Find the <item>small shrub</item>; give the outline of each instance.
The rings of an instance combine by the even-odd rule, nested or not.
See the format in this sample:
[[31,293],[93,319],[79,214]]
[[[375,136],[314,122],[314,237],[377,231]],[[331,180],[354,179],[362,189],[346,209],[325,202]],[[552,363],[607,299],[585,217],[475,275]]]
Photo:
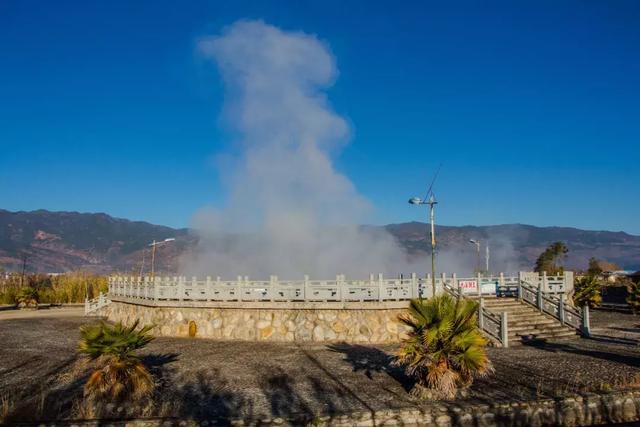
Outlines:
[[640,313],[640,283],[631,282],[627,284],[628,296],[626,300],[632,310],[634,314]]
[[602,286],[600,280],[595,276],[586,275],[580,278],[575,281],[573,299],[574,304],[579,307],[582,307],[586,305],[590,308],[598,307],[602,303],[601,288]]
[[125,399],[138,399],[148,396],[154,389],[154,381],[148,369],[135,353],[145,346],[155,338],[149,333],[153,326],[146,326],[137,330],[140,321],[136,320],[130,327],[126,327],[120,322],[112,326],[103,322],[98,325],[85,326],[81,328],[81,337],[79,352],[85,354],[91,359],[97,361],[97,368],[93,371],[85,385],[85,395],[89,400],[98,404],[115,403],[121,402]]
[[486,353],[487,340],[478,328],[476,315],[478,304],[470,300],[455,299],[445,294],[427,300],[417,299],[411,301],[408,313],[400,317],[400,321],[411,329],[396,356],[396,364],[405,366],[407,374],[414,377],[417,382],[412,392],[414,396],[424,398],[428,397],[449,399],[454,398],[460,389],[469,386],[476,377],[485,375],[491,371],[492,367]]
[[38,306],[39,298],[39,294],[37,288],[28,286],[20,289],[16,296],[16,303],[22,308],[35,308]]

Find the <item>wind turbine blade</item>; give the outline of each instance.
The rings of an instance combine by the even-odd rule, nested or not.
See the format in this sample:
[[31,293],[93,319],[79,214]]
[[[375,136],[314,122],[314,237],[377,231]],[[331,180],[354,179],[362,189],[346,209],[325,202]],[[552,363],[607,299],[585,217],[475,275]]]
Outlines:
[[435,182],[437,178],[442,167],[442,163],[441,162],[433,178],[429,187],[426,195],[424,199],[425,200],[427,200],[430,194],[432,194],[432,189]]

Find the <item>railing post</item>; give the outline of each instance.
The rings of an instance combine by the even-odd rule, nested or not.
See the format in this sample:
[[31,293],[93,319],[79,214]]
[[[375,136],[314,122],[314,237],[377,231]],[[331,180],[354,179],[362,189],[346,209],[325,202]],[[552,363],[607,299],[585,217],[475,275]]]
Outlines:
[[537,291],[537,306],[542,313],[543,310],[543,306],[542,291],[540,286],[539,284]]
[[221,280],[220,276],[216,276],[215,287],[214,291],[213,289],[211,294],[215,296],[215,289],[217,289],[221,293],[223,301],[225,301],[229,300],[228,295],[227,297],[226,289],[222,292]]
[[[424,285],[420,290],[419,288],[419,297],[421,298],[423,297],[423,293],[425,293],[425,289],[432,289],[431,285],[432,283],[432,278],[430,273],[427,273],[426,278],[426,282],[423,282],[423,286]],[[432,295],[433,298],[436,295]]]
[[[273,297],[274,295],[278,295],[278,291],[280,288],[280,279],[278,279],[278,276],[273,276],[273,287],[271,290],[271,301],[273,301]],[[284,296],[284,291],[282,293]]]
[[340,301],[344,301],[342,275],[337,273],[336,278],[336,283],[338,295],[337,293],[337,299]]
[[160,278],[156,277],[154,277],[154,303],[158,303],[157,302],[159,298],[160,285],[161,281]]
[[483,314],[484,306],[484,298],[480,297],[478,312],[478,325],[480,329],[480,330],[484,330],[484,318]]
[[508,347],[508,313],[506,312],[502,312],[501,317],[501,326],[500,330],[501,334],[501,339],[503,347],[506,348]]
[[271,275],[270,278],[270,285],[268,290],[268,294],[269,300],[273,302],[274,301],[274,297],[273,297],[277,292],[278,283],[278,279],[276,275]]
[[[522,279],[520,273],[518,273],[517,290],[517,296],[518,300],[522,300],[523,297],[522,292]],[[504,276],[502,272],[501,275],[501,280],[504,281]]]
[[452,288],[456,290],[461,295],[460,282],[457,278],[457,277],[456,273],[453,273],[452,276]]
[[184,282],[185,278],[181,276],[178,279],[178,284],[177,288],[178,298],[179,301],[183,301],[184,291]]
[[585,336],[589,337],[590,335],[590,318],[589,307],[586,303],[582,309],[582,324],[581,326],[582,332]]
[[211,301],[212,299],[212,291],[211,282],[212,284],[211,278],[210,276],[206,276],[205,287],[205,298],[207,301]]
[[[383,291],[384,283],[383,274],[379,273],[378,276],[378,299],[381,303],[383,300]],[[397,299],[399,299],[399,295],[397,293]],[[397,292],[399,293],[399,288]]]
[[563,292],[567,295],[568,295],[573,291],[574,287],[574,272],[572,271],[564,271],[563,282]]
[[559,297],[559,303],[558,314],[560,319],[559,319],[562,325],[566,324],[565,323],[565,319],[564,300],[564,294],[560,294]]
[[242,276],[237,276],[236,287],[236,291],[237,301],[242,301]]
[[410,282],[411,292],[412,298],[421,298],[420,285],[418,278],[416,274],[417,273],[411,273],[411,284]]
[[[440,278],[441,288],[442,286],[443,290],[446,284],[446,273],[442,272],[444,273],[441,273]],[[436,284],[437,286],[437,281]],[[453,289],[455,289],[454,287]]]
[[186,290],[185,293],[185,299],[190,300],[195,300],[199,299],[197,294],[198,294],[197,276],[192,276],[191,281],[191,295],[187,294]]
[[477,289],[477,295],[480,296],[481,296],[481,274],[482,273],[478,272],[476,277]]
[[306,302],[308,300],[309,294],[308,296],[309,290],[308,292],[309,282],[309,277],[308,275],[304,275],[303,292],[303,298]]
[[541,286],[543,290],[543,292],[548,292],[548,283],[547,272],[545,271],[543,271],[542,277],[542,281]]

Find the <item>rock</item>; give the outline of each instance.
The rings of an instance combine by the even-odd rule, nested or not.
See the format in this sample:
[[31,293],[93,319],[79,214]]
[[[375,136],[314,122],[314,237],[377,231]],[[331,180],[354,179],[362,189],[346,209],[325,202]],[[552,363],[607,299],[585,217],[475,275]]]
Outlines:
[[274,328],[271,326],[267,326],[267,327],[260,329],[260,338],[262,339],[266,339],[272,336],[274,332]]
[[260,329],[267,328],[265,327],[271,326],[271,322],[268,320],[259,320],[256,325],[257,328]]
[[321,326],[319,325],[313,329],[313,340],[316,341],[324,341],[324,332]]

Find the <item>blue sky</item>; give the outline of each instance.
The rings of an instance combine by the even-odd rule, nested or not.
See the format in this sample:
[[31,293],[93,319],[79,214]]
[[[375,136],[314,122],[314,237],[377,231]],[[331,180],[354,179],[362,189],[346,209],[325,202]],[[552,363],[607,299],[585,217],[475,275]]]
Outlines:
[[640,101],[640,2],[634,1],[375,2],[371,1],[210,2],[120,1],[90,2],[0,1],[0,208],[12,210],[50,209],[98,212],[174,226],[188,226],[195,211],[206,205],[220,205],[225,198],[214,159],[230,151],[231,139],[219,117],[225,97],[217,69],[197,54],[196,41],[240,19],[260,19],[282,28],[315,34],[332,48],[341,74],[328,94],[335,110],[350,121],[354,138],[336,159],[336,165],[376,207],[371,223],[423,220],[426,212],[405,203],[412,194],[421,195],[438,164],[444,163],[435,192],[440,201],[436,220],[447,225],[521,223],[640,232]]

